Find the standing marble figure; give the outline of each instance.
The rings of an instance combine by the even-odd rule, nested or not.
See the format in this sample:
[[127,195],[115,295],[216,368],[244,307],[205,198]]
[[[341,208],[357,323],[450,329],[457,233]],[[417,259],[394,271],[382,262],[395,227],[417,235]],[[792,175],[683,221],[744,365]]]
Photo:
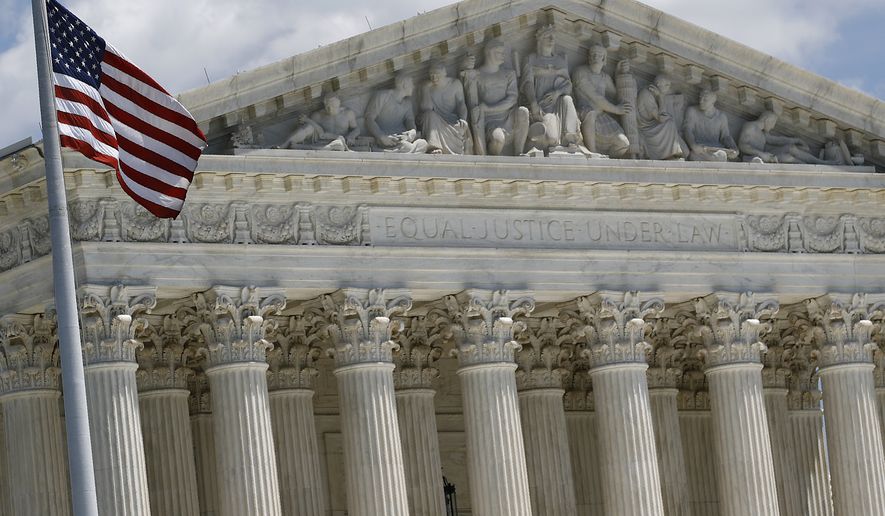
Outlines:
[[630,143],[622,127],[612,115],[622,116],[632,111],[633,106],[623,103],[617,104],[609,98],[615,98],[617,92],[613,79],[604,72],[607,56],[606,48],[595,44],[588,50],[588,65],[582,65],[574,71],[573,80],[577,105],[582,122],[581,129],[586,147],[592,152],[604,153],[617,158],[625,156],[630,151]]
[[391,89],[385,89],[375,92],[366,108],[365,115],[365,123],[367,129],[384,151],[403,153],[424,153],[427,149],[427,142],[418,136],[412,104],[412,96],[414,85],[412,78],[400,72],[395,78],[395,87]]
[[726,115],[716,108],[717,94],[708,88],[704,88],[701,92],[698,106],[691,106],[687,109],[684,124],[684,138],[690,149],[689,159],[695,161],[724,161],[737,158],[739,153],[737,146],[730,132]]
[[463,87],[461,81],[447,76],[445,65],[441,62],[433,62],[429,70],[429,80],[424,83],[421,90],[421,119],[422,133],[428,143],[429,152],[437,154],[472,154],[473,145],[467,120],[468,116]]
[[689,154],[687,146],[679,134],[678,128],[672,113],[666,111],[667,97],[670,93],[671,81],[666,75],[658,75],[653,82],[639,92],[637,103],[637,118],[643,151],[646,157],[653,160],[666,160],[683,158]]

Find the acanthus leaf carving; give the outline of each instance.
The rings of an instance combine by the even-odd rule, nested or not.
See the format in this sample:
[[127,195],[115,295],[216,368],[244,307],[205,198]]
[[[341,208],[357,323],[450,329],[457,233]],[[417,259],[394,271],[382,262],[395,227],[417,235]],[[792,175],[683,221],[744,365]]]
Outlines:
[[811,331],[813,342],[820,347],[820,367],[824,368],[829,366],[854,363],[873,363],[873,352],[878,348],[873,341],[874,324],[872,319],[878,317],[885,311],[885,301],[868,302],[866,294],[855,294],[850,297],[833,295],[828,299],[811,299],[806,302],[806,307],[809,318],[814,325]]
[[135,352],[139,367],[136,376],[139,391],[143,392],[166,389],[187,389],[189,377],[195,373],[187,366],[188,360],[195,356],[194,350],[187,346],[190,337],[186,334],[186,322],[173,315],[166,315],[159,324],[149,326],[147,332],[141,339],[145,346]]
[[444,352],[441,345],[447,334],[444,329],[439,328],[440,319],[437,314],[432,312],[427,315],[408,318],[397,338],[399,345],[398,349],[394,350],[393,357],[396,368],[393,373],[394,379],[394,385],[397,390],[414,389],[428,389],[432,387],[432,383],[439,375],[439,370],[435,365]]
[[0,319],[0,394],[29,390],[60,390],[60,371],[57,347],[56,321],[53,312],[44,314],[30,315],[9,315]]
[[761,334],[770,330],[771,324],[767,320],[779,310],[777,300],[769,299],[757,303],[753,292],[737,294],[723,293],[717,295],[717,299],[712,301],[701,298],[695,300],[695,311],[701,324],[696,328],[704,345],[703,353],[707,368],[728,364],[745,363],[761,363],[761,353],[766,349],[760,338]]
[[321,346],[326,328],[325,320],[319,315],[309,312],[302,315],[288,317],[283,324],[279,325],[269,338],[276,346],[269,352],[267,358],[269,365],[267,376],[269,390],[300,389],[313,389],[315,380],[319,372],[314,363],[322,354]]
[[455,296],[444,297],[445,310],[450,321],[456,345],[453,354],[457,355],[462,366],[493,363],[514,363],[516,353],[521,347],[515,337],[525,328],[525,322],[513,320],[515,316],[526,315],[534,310],[534,301],[530,296],[524,295],[512,297],[510,292],[502,290],[495,291],[469,290]]
[[562,344],[571,338],[570,334],[562,332],[563,326],[562,321],[556,318],[525,318],[526,329],[519,334],[519,341],[521,348],[517,355],[518,368],[516,373],[517,387],[521,390],[544,389],[562,389],[570,371],[563,365],[571,357],[572,347]]
[[80,305],[84,361],[88,365],[106,362],[136,362],[135,351],[143,346],[142,342],[136,338],[136,334],[148,328],[148,321],[143,316],[156,306],[156,287],[137,287],[118,284],[110,287],[88,286],[83,289]]
[[591,369],[602,366],[625,363],[646,363],[648,355],[653,347],[645,340],[646,318],[660,313],[665,308],[661,298],[642,299],[637,291],[622,293],[602,293],[598,296],[578,298],[577,303],[579,312],[586,325],[582,331],[588,347],[583,353],[589,358]]

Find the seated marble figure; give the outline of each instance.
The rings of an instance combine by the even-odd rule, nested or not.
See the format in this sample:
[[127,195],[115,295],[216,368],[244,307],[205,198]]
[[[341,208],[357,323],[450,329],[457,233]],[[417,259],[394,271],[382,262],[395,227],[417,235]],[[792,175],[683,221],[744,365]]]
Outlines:
[[591,152],[606,154],[618,158],[626,156],[630,149],[630,143],[623,128],[612,115],[620,116],[631,112],[633,108],[629,103],[619,103],[614,99],[617,92],[614,81],[604,70],[607,59],[607,50],[599,45],[592,45],[588,52],[588,64],[577,67],[573,74],[574,93],[580,118],[584,144]]
[[739,153],[736,143],[731,135],[726,115],[716,108],[717,94],[708,88],[703,88],[700,95],[699,105],[689,107],[686,112],[684,123],[684,138],[690,150],[689,159],[695,161],[725,161],[738,158]]
[[413,79],[407,75],[401,73],[396,75],[393,89],[383,89],[375,92],[367,105],[365,112],[365,124],[368,131],[382,149],[387,152],[410,153],[424,153],[427,149],[427,142],[419,137],[414,116],[411,97],[414,89]]
[[538,30],[536,36],[537,51],[526,58],[522,67],[521,90],[528,103],[532,123],[529,129],[529,137],[531,144],[543,149],[561,145],[565,146],[577,144],[580,140],[580,133],[577,114],[572,97],[572,83],[569,75],[567,58],[563,55],[555,53],[555,31],[553,26],[547,25]]
[[671,81],[667,75],[657,75],[651,84],[641,90],[638,95],[636,110],[639,133],[644,156],[653,160],[665,160],[685,158],[689,153],[687,145],[680,135],[674,115],[666,111],[667,107],[667,97],[670,93]]
[[744,161],[763,163],[821,164],[839,164],[835,160],[831,161],[820,159],[812,154],[808,146],[800,138],[776,135],[771,133],[777,124],[778,118],[777,114],[771,111],[765,111],[754,121],[749,121],[744,124],[739,137],[738,144]]
[[429,80],[424,83],[421,90],[420,100],[422,133],[428,144],[428,152],[436,154],[472,154],[473,144],[467,120],[468,116],[463,87],[461,81],[447,76],[445,65],[441,62],[433,62],[429,69]]
[[528,109],[517,104],[519,95],[517,77],[514,70],[503,67],[506,60],[506,46],[499,40],[495,39],[486,44],[484,51],[484,61],[481,67],[475,69],[475,57],[469,54],[465,60],[462,76],[470,118],[470,124],[474,142],[474,155],[501,155],[508,151],[516,155],[523,154],[528,131],[529,115]]
[[350,149],[359,133],[355,112],[341,105],[340,97],[333,93],[329,93],[323,99],[324,107],[302,120],[302,124],[295,130],[281,147],[288,148],[303,146],[316,149],[345,151]]

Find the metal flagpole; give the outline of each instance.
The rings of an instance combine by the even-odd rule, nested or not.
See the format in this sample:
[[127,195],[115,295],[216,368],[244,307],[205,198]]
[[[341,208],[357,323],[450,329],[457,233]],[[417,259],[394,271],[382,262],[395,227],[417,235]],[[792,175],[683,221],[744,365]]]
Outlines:
[[72,253],[62,162],[60,151],[48,37],[46,0],[32,0],[39,90],[51,238],[53,281],[58,324],[59,348],[61,362],[68,454],[74,516],[98,516],[96,489],[88,419],[85,382],[78,317]]

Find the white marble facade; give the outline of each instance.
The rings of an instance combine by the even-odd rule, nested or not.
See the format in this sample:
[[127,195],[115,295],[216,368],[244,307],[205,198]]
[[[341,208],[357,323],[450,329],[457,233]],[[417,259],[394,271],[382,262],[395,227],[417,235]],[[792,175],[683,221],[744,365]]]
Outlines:
[[[470,0],[181,95],[210,139],[182,214],[176,221],[154,219],[122,194],[111,172],[73,153],[64,153],[101,516],[408,516],[885,516],[885,174],[885,107],[872,99],[629,0],[555,2]],[[70,515],[41,152],[39,143],[0,157],[0,516]],[[477,104],[511,91],[505,111],[477,109]]]

